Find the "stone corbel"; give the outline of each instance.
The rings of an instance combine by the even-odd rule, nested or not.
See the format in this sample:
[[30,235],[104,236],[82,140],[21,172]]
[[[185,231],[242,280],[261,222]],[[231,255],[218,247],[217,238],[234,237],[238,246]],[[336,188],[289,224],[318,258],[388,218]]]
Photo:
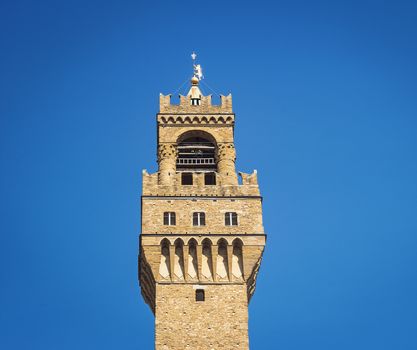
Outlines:
[[202,279],[202,246],[201,244],[197,244],[196,248],[197,258],[198,272],[197,270],[198,280],[201,281]]
[[169,248],[170,256],[169,254],[170,262],[170,273],[171,281],[174,281],[175,277],[173,276],[175,275],[174,273],[175,265],[174,267],[175,261],[175,246],[171,244],[170,244]]
[[229,244],[227,246],[227,251],[228,273],[229,281],[233,281],[232,265],[233,261],[233,246]]
[[189,247],[188,243],[186,246],[184,243],[183,248],[183,253],[184,271],[184,279],[185,281],[189,281],[188,271],[188,267],[189,251]]
[[217,274],[217,262],[218,250],[218,246],[213,244],[214,245],[211,245],[212,268],[213,276],[213,281],[216,282],[218,281]]

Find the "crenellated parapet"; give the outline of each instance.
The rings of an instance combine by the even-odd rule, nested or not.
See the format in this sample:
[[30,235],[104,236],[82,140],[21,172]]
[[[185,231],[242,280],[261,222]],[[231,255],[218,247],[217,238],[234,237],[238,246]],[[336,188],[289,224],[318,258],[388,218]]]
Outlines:
[[193,185],[182,185],[182,172],[176,172],[174,166],[168,164],[166,168],[164,166],[164,173],[160,172],[150,174],[144,169],[142,173],[142,195],[147,196],[157,195],[160,196],[236,196],[260,196],[256,170],[251,174],[239,172],[242,182],[240,185],[236,180],[235,184],[229,184],[228,177],[224,178],[221,173],[215,173],[216,179],[216,185],[204,185],[205,173],[192,173]]
[[242,180],[242,184],[245,185],[254,186],[258,186],[257,170],[254,170],[253,173],[249,174],[241,172],[238,173]]
[[232,113],[232,95],[230,94],[226,96],[220,94],[220,104],[216,105],[212,103],[212,96],[210,95],[205,96],[201,95],[200,98],[200,105],[192,105],[190,102],[190,96],[179,95],[180,99],[179,104],[175,104],[171,103],[171,94],[166,95],[160,94],[160,113],[171,113],[178,114],[195,113],[202,114],[206,113],[213,114],[217,114]]

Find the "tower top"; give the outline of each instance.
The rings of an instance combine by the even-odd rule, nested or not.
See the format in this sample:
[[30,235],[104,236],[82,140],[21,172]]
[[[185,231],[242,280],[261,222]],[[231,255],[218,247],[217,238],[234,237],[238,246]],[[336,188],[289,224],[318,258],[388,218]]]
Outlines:
[[191,86],[188,92],[185,96],[179,95],[180,99],[179,104],[175,104],[171,103],[171,95],[160,94],[160,113],[197,113],[195,112],[204,113],[215,113],[228,114],[232,113],[232,98],[231,94],[226,95],[220,95],[220,104],[212,104],[211,95],[204,95],[199,87],[201,79],[204,79],[203,73],[201,65],[196,63],[197,55],[194,51],[191,56],[193,63],[193,74],[190,80]]

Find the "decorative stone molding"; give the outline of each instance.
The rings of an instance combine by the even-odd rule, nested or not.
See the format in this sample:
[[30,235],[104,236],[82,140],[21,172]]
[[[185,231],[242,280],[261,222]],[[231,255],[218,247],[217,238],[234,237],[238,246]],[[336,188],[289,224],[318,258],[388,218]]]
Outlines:
[[204,124],[208,125],[212,124],[215,125],[221,124],[234,125],[234,115],[209,115],[205,116],[197,115],[171,115],[173,116],[165,115],[158,115],[158,123],[161,124],[171,125],[178,124],[182,125],[187,124]]
[[[153,277],[156,281],[163,282],[169,282],[173,281],[177,283],[200,282],[224,283],[237,282],[244,282],[243,259],[243,252],[242,248],[244,244],[240,238],[236,238],[227,240],[223,238],[206,237],[201,240],[194,237],[184,240],[181,238],[170,239],[169,242],[166,237],[160,240],[159,249],[160,258],[154,261],[159,265],[154,267],[153,271],[157,271],[157,276]],[[147,275],[143,277],[150,279]],[[198,250],[202,254],[197,254]]]

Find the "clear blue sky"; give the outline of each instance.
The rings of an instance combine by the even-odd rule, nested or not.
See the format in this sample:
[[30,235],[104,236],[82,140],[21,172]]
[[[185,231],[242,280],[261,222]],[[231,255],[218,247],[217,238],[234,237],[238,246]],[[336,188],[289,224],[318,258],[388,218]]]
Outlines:
[[3,1],[0,6],[0,192],[1,276],[0,349],[153,349],[153,316],[140,297],[137,279],[137,253],[140,213],[141,170],[156,171],[155,124],[159,93],[173,93],[191,74],[190,53],[195,50],[205,71],[206,83],[219,93],[233,93],[236,124],[237,169],[247,172],[257,168],[264,201],[264,223],[269,240],[258,282],[258,289],[250,305],[250,349],[316,350],[416,350],[417,344],[417,3],[413,1],[313,1],[193,2],[89,1],[14,1]]

